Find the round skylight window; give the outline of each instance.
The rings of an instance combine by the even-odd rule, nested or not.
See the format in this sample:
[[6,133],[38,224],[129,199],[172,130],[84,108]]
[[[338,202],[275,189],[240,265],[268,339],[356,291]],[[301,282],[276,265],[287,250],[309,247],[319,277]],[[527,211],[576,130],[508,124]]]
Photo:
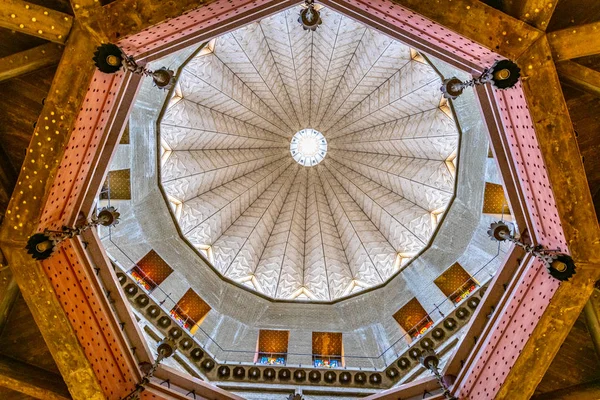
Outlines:
[[313,166],[318,164],[324,159],[327,152],[327,141],[320,131],[309,128],[298,131],[292,138],[290,145],[290,152],[295,161],[304,166]]

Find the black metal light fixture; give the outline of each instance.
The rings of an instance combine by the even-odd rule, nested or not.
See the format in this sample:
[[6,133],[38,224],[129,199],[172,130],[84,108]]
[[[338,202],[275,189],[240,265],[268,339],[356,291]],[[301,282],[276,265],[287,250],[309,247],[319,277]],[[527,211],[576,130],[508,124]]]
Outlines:
[[301,394],[295,393],[293,393],[288,396],[287,400],[304,400],[304,399]]
[[314,0],[305,0],[304,6],[300,13],[298,21],[302,26],[304,30],[308,30],[315,31],[322,22],[319,11],[315,9]]
[[140,399],[140,395],[145,389],[145,387],[150,381],[158,367],[163,360],[172,356],[177,348],[177,344],[173,337],[165,337],[159,344],[157,350],[157,358],[153,364],[146,362],[140,363],[140,368],[144,374],[140,382],[136,386],[134,390],[120,400],[136,400]]
[[442,376],[439,370],[439,358],[433,349],[428,349],[423,352],[419,358],[420,363],[427,369],[434,374],[438,382],[443,390],[444,397],[449,400],[459,400],[458,398],[452,395],[449,389],[450,383],[449,382],[452,377],[448,375]]
[[504,59],[495,62],[491,67],[484,70],[480,76],[468,81],[464,82],[455,77],[444,80],[441,88],[444,98],[453,100],[462,94],[465,88],[490,83],[498,89],[508,89],[514,87],[517,83],[521,75],[520,70],[517,64],[510,60]]
[[35,260],[44,260],[50,257],[55,250],[57,245],[66,240],[79,235],[92,227],[100,225],[108,227],[116,225],[119,221],[120,214],[113,206],[107,207],[101,209],[97,216],[93,217],[89,222],[74,228],[63,226],[61,231],[55,231],[46,229],[43,233],[36,233],[29,238],[26,247],[27,251]]
[[487,232],[491,239],[500,242],[505,241],[509,241],[523,248],[526,252],[543,261],[550,275],[556,279],[562,281],[568,281],[576,272],[576,266],[571,256],[560,252],[560,249],[554,250],[545,249],[543,245],[538,245],[534,246],[524,243],[513,235],[509,226],[504,221],[499,221],[491,224]]
[[169,90],[173,85],[175,81],[174,76],[174,71],[170,70],[165,67],[152,71],[143,66],[139,65],[132,56],[127,56],[120,47],[111,43],[99,45],[94,54],[93,60],[97,68],[102,72],[112,74],[117,72],[123,67],[133,73],[151,77],[155,85],[160,89]]

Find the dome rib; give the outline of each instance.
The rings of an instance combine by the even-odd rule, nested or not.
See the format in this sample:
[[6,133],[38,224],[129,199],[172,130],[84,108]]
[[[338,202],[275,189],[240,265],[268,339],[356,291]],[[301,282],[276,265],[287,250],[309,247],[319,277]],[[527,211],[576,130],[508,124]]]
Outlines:
[[[458,144],[458,136],[455,124],[444,114],[440,110],[436,109],[402,118],[395,121],[379,124],[342,136],[333,139],[328,142],[331,149],[338,149],[376,154],[395,155],[420,159],[445,161],[456,151]],[[450,123],[454,125],[452,132],[450,128]]]
[[[398,253],[415,253],[425,246],[428,239],[431,234],[430,217],[429,211],[401,197],[337,162],[330,160],[326,166],[346,191],[369,218],[373,224]],[[426,221],[422,220],[426,217]]]
[[179,78],[179,83],[184,97],[193,102],[201,104],[207,108],[216,110],[231,116],[249,120],[253,124],[286,138],[289,129],[281,119],[275,115],[262,99],[229,68],[217,57],[216,52],[192,58]]
[[[305,185],[301,184],[307,171],[296,164],[295,166],[299,171],[285,201],[285,204],[277,219],[275,228],[268,240],[266,249],[256,268],[257,279],[262,282],[268,279],[269,286],[264,288],[265,292],[275,297],[288,298],[303,285],[304,250],[305,236],[306,202]],[[274,272],[276,279],[269,279]]]
[[364,99],[358,103],[337,121],[326,128],[330,139],[384,122],[389,122],[421,112],[426,111],[439,106],[441,98],[439,90],[439,77],[431,67],[420,62],[412,60]]
[[237,281],[254,276],[255,268],[266,244],[267,234],[272,231],[277,217],[280,213],[285,199],[298,172],[296,166],[290,163],[286,169],[230,226],[213,244],[214,264],[223,274]]
[[[295,58],[292,46],[292,34],[289,29],[288,22],[289,14],[284,12],[270,17],[260,22],[260,26],[273,57],[276,66],[294,109],[301,126],[305,126],[308,122],[306,106],[302,104],[301,96]],[[292,21],[293,25],[298,21]],[[298,35],[301,32],[295,31]]]
[[[315,31],[304,31],[297,21],[298,8],[290,9],[217,38],[214,45],[192,58],[183,69],[175,96],[170,100],[161,124],[162,167],[161,178],[166,197],[179,201],[176,216],[181,232],[192,245],[202,248],[211,247],[212,263],[219,273],[271,298],[331,301],[389,280],[409,259],[427,247],[439,219],[453,197],[455,168],[451,163],[457,155],[458,129],[439,93],[440,77],[428,63],[410,48],[378,32],[325,7],[320,11],[324,23]],[[318,129],[326,138],[328,153],[320,164],[309,167],[298,165],[290,153],[290,140],[297,131],[308,128]]]
[[349,169],[393,192],[395,194],[409,201],[429,213],[446,206],[453,195],[453,178],[444,161],[417,159],[413,158],[344,151],[331,151],[328,157]]
[[[281,100],[281,90],[274,92],[282,82],[281,78],[272,59],[272,55],[266,46],[266,41],[256,33],[262,33],[258,24],[252,24],[219,38],[216,43],[215,52],[216,56],[225,64],[239,77],[256,93],[275,114],[285,116],[281,120],[291,132],[299,129],[300,123],[292,120],[296,113],[291,113],[291,104],[285,97]],[[288,122],[292,122],[291,126]]]
[[182,216],[179,221],[180,226],[185,236],[195,245],[211,245],[231,224],[237,218],[272,184],[292,162],[284,158],[227,183],[183,204]]
[[358,279],[371,285],[383,282],[388,277],[381,273],[394,264],[396,254],[392,246],[372,223],[360,207],[331,173],[325,163],[318,171],[324,186],[326,195],[334,216],[337,222],[338,229],[342,229],[340,235],[346,244],[345,251],[351,267],[353,267],[354,276]]
[[[353,279],[353,274],[348,262],[336,225],[317,172],[315,169],[309,169],[308,174],[308,189],[307,208],[316,209],[316,213],[307,216],[307,232],[311,231],[318,232],[320,239],[320,243],[307,240],[309,248],[321,246],[320,250],[322,253],[329,289],[329,300],[342,296],[344,289],[348,287]],[[316,233],[313,238],[317,237]]]
[[[332,123],[340,119],[357,104],[390,78],[400,69],[410,62],[410,48],[391,40],[386,36],[369,30],[369,40],[360,42],[360,48],[355,52],[355,56],[348,65],[344,74],[343,86],[339,82],[324,115],[319,122],[328,121]],[[329,129],[331,125],[324,125],[323,130]]]
[[269,144],[287,144],[289,140],[285,137],[243,120],[208,108],[188,100],[186,97],[179,102],[168,108],[161,122],[161,138],[172,150],[178,150],[228,148],[238,146],[245,147],[265,146]]
[[[254,149],[250,152],[243,149],[229,150],[207,150],[185,151],[174,151],[162,167],[164,172],[163,181],[163,187],[175,198],[183,202],[190,200],[264,166],[288,156],[287,149],[274,149]],[[180,170],[183,175],[177,175]]]

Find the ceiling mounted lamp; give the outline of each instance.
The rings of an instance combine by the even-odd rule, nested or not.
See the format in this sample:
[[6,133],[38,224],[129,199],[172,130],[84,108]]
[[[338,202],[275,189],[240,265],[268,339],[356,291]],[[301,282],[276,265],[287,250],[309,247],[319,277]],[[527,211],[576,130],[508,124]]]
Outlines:
[[460,400],[451,394],[449,387],[452,383],[455,378],[449,375],[442,376],[439,370],[439,358],[433,349],[428,349],[423,352],[419,358],[420,363],[427,369],[434,374],[437,380],[443,390],[444,397],[449,400]]
[[562,281],[568,281],[576,272],[576,266],[571,256],[560,252],[560,249],[554,250],[545,249],[543,245],[539,245],[533,246],[525,243],[518,239],[512,234],[509,226],[504,221],[499,221],[491,224],[487,232],[491,239],[500,242],[509,241],[522,248],[528,253],[543,261],[550,275],[556,279]]
[[115,226],[119,221],[120,213],[113,207],[106,207],[101,209],[97,216],[93,217],[89,222],[74,228],[63,226],[62,231],[55,231],[46,229],[43,233],[36,233],[29,238],[26,247],[27,251],[35,260],[44,260],[50,257],[55,250],[57,245],[66,240],[79,235],[92,227],[100,225],[107,227]]
[[150,383],[150,379],[152,378],[158,367],[163,360],[172,356],[177,348],[177,344],[174,339],[175,338],[169,336],[164,338],[161,342],[158,343],[157,352],[157,357],[153,365],[148,362],[142,362],[139,366],[143,374],[141,381],[136,386],[134,390],[120,400],[139,400],[141,393],[145,390],[145,386]]
[[122,66],[127,70],[133,73],[151,77],[155,85],[161,89],[168,90],[172,88],[175,82],[174,71],[170,70],[165,67],[152,71],[142,66],[138,65],[134,58],[125,54],[123,50],[118,46],[111,43],[99,45],[94,54],[93,60],[96,66],[100,71],[108,74],[112,74],[118,72]]
[[497,60],[490,68],[486,68],[480,76],[469,81],[463,82],[459,79],[455,77],[444,80],[441,88],[444,98],[453,100],[462,94],[465,88],[490,83],[498,89],[508,89],[514,87],[517,83],[521,75],[520,70],[517,64],[510,60]]
[[315,31],[322,22],[319,11],[315,7],[314,0],[306,0],[301,11],[299,16],[298,21],[302,26],[304,30],[308,30]]
[[304,400],[304,399],[301,394],[295,393],[294,394],[290,394],[287,399],[288,400]]

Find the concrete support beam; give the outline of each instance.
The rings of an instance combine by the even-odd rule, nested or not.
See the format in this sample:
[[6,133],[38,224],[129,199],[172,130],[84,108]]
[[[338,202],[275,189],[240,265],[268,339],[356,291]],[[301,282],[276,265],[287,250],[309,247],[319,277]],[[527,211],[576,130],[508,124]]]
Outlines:
[[57,43],[64,44],[69,34],[73,24],[73,19],[70,15],[31,3],[20,0],[3,0],[0,10],[0,26],[12,30],[35,36]]
[[16,282],[9,267],[0,265],[0,334],[1,334],[8,318],[9,313],[18,295],[19,290]]
[[394,3],[404,6],[423,16],[432,20],[461,35],[478,43],[510,59],[515,59],[521,54],[535,41],[542,36],[543,32],[529,25],[487,5],[478,0],[454,0],[450,1],[428,0],[394,0]]
[[563,81],[577,88],[596,96],[600,96],[600,72],[584,66],[578,63],[568,60],[556,63],[557,71],[562,81]]
[[76,17],[79,18],[85,18],[89,16],[89,12],[96,8],[101,8],[102,6],[99,0],[71,0],[71,5]]
[[571,121],[562,92],[547,40],[543,39],[537,42],[517,61],[528,73],[528,79],[523,81],[523,90],[527,98],[532,120],[549,179],[552,183],[554,198],[568,248],[577,265],[577,273],[570,281],[561,283],[541,317],[537,322],[535,328],[509,372],[498,394],[498,399],[529,399],[543,376],[592,292],[593,286],[600,275],[599,241],[600,233]]
[[10,202],[0,232],[0,245],[17,283],[73,398],[78,399],[104,399],[104,394],[81,344],[42,264],[33,260],[25,250],[26,241],[30,235],[40,230],[39,221],[43,220],[42,214],[46,200],[51,193],[50,187],[45,185],[58,175],[60,161],[76,122],[91,79],[94,73],[94,67],[90,60],[97,44],[96,40],[76,27],[65,49],[62,62],[58,69],[33,135],[41,140],[33,140],[24,162],[17,185]]
[[577,262],[600,264],[600,232],[577,142],[554,62],[550,56],[551,50],[547,40],[543,38],[534,44],[517,62],[526,71],[527,79],[522,80],[523,89],[531,115],[537,138],[546,168],[549,180],[552,184],[554,198],[565,237],[569,252]]
[[37,367],[0,355],[0,386],[8,388],[26,395],[45,400],[66,400],[71,398],[66,386],[59,375],[54,374]]
[[552,16],[557,3],[557,0],[507,0],[503,2],[503,11],[515,18],[525,22],[543,31],[545,31]]
[[595,288],[588,301],[584,307],[584,313],[586,320],[586,324],[591,337],[599,359],[600,359],[600,290]]
[[0,356],[0,386],[19,392],[25,395],[40,399],[56,400],[61,399],[71,399],[66,386],[59,375],[47,371],[42,369],[5,356]]
[[31,72],[44,67],[58,64],[62,55],[63,50],[63,46],[53,43],[49,43],[2,58],[0,58],[0,82],[6,80]]
[[600,22],[597,22],[565,29],[549,33],[548,38],[554,59],[558,61],[571,59],[598,54],[600,53]]

